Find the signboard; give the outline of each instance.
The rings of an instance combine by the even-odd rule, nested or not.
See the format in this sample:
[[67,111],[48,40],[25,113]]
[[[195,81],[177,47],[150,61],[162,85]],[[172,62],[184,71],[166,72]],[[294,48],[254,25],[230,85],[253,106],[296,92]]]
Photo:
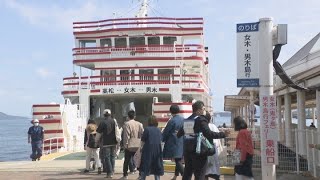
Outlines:
[[258,42],[259,22],[251,23],[237,24],[237,87],[259,87],[259,46]]
[[263,148],[261,154],[262,162],[263,162],[268,165],[278,165],[278,143],[277,145],[278,137],[278,131],[276,119],[277,119],[276,106],[276,96],[262,96],[261,108],[260,117],[260,123],[261,131],[263,132],[263,136],[261,139],[262,147],[264,147],[264,150]]
[[160,88],[151,86],[141,87],[135,87],[129,86],[127,87],[115,87],[105,88],[102,90],[103,94],[122,94],[139,93],[159,93],[159,89]]

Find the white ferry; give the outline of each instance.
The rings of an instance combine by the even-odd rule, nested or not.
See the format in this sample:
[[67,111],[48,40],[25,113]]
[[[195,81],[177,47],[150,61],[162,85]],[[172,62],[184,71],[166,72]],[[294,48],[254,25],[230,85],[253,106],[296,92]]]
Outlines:
[[[169,118],[169,105],[176,104],[180,106],[181,114],[186,117],[192,113],[191,103],[195,100],[202,100],[210,111],[211,101],[209,81],[209,60],[207,56],[208,49],[204,43],[204,18],[194,18],[148,17],[147,13],[149,1],[143,0],[139,11],[134,18],[116,18],[96,21],[74,22],[73,27],[75,46],[72,50],[73,56],[73,65],[79,70],[70,77],[64,77],[62,94],[65,100],[64,104],[33,104],[33,119],[38,118],[45,131],[44,149],[47,154],[56,151],[77,151],[83,149],[83,143],[84,129],[89,118],[99,121],[102,117],[103,109],[111,109],[113,117],[122,125],[128,110],[134,108],[137,115],[136,119],[146,125],[147,117],[153,114],[159,118],[160,127],[164,127]],[[92,76],[83,76],[84,69],[91,71]]]

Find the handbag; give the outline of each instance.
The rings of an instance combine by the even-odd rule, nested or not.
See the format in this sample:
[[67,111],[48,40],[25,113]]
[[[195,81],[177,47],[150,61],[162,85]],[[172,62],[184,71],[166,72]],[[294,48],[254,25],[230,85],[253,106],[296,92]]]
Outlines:
[[131,152],[135,152],[140,148],[141,144],[141,139],[137,138],[130,138],[128,142],[128,147],[127,149]]
[[120,143],[122,138],[121,135],[121,131],[119,127],[118,126],[116,119],[114,119],[115,123],[115,135],[117,143]]
[[216,152],[215,146],[208,141],[207,138],[204,137],[202,133],[203,132],[201,132],[197,134],[197,139],[196,154],[202,156],[211,156],[215,154]]
[[235,165],[239,165],[240,163],[240,157],[241,153],[239,149],[235,149],[233,153],[232,154],[232,164]]

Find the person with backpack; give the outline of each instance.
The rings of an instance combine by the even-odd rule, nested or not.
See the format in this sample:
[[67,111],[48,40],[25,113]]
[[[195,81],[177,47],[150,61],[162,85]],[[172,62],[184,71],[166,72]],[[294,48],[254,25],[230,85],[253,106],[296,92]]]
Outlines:
[[89,120],[85,132],[86,133],[85,136],[84,143],[85,141],[86,159],[86,168],[84,171],[84,173],[88,173],[89,171],[90,163],[92,156],[93,155],[96,165],[98,168],[98,174],[101,174],[101,163],[99,157],[99,145],[96,141],[96,139],[97,131],[96,133],[97,127],[95,121],[91,120]]
[[125,122],[123,126],[123,144],[124,148],[125,158],[123,166],[123,179],[128,179],[128,167],[130,162],[134,156],[136,152],[141,146],[141,138],[144,130],[142,124],[134,119],[135,117],[135,111],[131,110],[128,113],[128,121]]
[[[115,162],[116,152],[116,145],[118,144],[117,140],[116,129],[117,125],[115,119],[111,117],[111,110],[106,108],[103,112],[105,119],[100,123],[98,128],[97,131],[99,134],[102,134],[103,144],[103,149],[105,156],[105,162],[107,174],[107,178],[112,178],[114,173]],[[96,137],[96,142],[98,142],[100,138],[100,135]]]
[[193,114],[184,121],[183,129],[182,127],[177,133],[177,137],[185,136],[184,141],[184,155],[185,167],[183,176],[182,180],[191,180],[193,173],[196,180],[204,180],[207,167],[207,161],[208,155],[198,155],[196,152],[196,134],[202,133],[205,138],[209,140],[216,139],[224,138],[230,134],[229,129],[224,132],[215,132],[211,131],[208,125],[210,121],[205,117],[206,111],[203,101],[196,101],[192,106]]

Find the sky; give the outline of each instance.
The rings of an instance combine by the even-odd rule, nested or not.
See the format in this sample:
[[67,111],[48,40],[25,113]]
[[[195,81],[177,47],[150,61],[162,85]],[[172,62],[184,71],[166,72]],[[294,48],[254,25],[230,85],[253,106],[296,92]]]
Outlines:
[[[72,49],[74,45],[72,30],[72,22],[79,21],[92,21],[112,18],[114,11],[118,17],[133,17],[133,7],[137,6],[138,0],[92,0],[88,1],[80,0],[67,1],[63,0],[48,1],[34,0],[0,0],[0,33],[1,37],[0,52],[0,111],[12,115],[31,116],[32,104],[37,104],[54,102],[63,103],[63,98],[61,94],[63,77],[71,77],[73,72],[72,57]],[[149,16],[182,17],[203,17],[205,21],[205,42],[209,49],[211,84],[214,111],[223,111],[224,96],[237,94],[240,89],[236,87],[236,23],[257,22],[262,17],[272,17],[275,24],[288,24],[288,44],[283,47],[278,61],[282,64],[292,56],[320,31],[320,0],[263,0],[248,0],[234,1],[228,0],[224,1],[218,0],[153,0]]]

